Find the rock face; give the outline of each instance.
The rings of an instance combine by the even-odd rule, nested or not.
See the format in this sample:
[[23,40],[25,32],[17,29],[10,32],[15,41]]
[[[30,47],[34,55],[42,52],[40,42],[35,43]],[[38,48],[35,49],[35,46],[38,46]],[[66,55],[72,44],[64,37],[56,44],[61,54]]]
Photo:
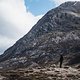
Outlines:
[[32,66],[44,65],[48,63],[50,64],[53,63],[58,63],[59,58],[59,54],[62,52],[65,58],[64,63],[69,65],[78,64],[80,63],[80,2],[65,2],[58,7],[54,9],[53,9],[48,12],[38,21],[36,25],[35,24],[31,30],[30,30],[28,34],[27,34],[19,40],[11,47],[4,52],[0,57],[0,66],[5,68],[6,67],[11,67],[15,66],[20,67],[27,67],[31,65]]

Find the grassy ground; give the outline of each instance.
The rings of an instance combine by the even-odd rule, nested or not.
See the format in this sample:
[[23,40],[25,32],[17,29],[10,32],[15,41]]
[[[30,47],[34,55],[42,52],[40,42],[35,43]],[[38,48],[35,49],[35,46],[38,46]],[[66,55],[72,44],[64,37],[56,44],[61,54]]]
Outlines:
[[80,68],[76,69],[77,68],[72,68],[67,66],[63,68],[48,67],[44,68],[39,67],[37,68],[33,68],[25,69],[27,68],[23,69],[11,70],[5,71],[1,71],[0,73],[1,77],[0,75],[0,80],[80,80]]

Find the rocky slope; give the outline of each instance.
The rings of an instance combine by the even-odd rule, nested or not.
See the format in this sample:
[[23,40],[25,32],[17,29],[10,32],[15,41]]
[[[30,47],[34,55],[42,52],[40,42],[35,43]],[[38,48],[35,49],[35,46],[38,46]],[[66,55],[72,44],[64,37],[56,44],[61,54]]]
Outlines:
[[54,9],[53,9],[48,12],[38,21],[36,25],[35,24],[31,30],[30,30],[28,34],[27,34],[19,40],[11,47],[4,52],[0,57],[0,66],[4,68],[7,67],[7,68],[20,67],[37,66],[41,65],[42,66],[47,65],[47,63],[51,64],[56,63],[57,65],[59,58],[59,54],[62,53],[63,53],[65,58],[64,63],[65,64],[69,65],[80,64],[80,2],[65,2],[58,7]]

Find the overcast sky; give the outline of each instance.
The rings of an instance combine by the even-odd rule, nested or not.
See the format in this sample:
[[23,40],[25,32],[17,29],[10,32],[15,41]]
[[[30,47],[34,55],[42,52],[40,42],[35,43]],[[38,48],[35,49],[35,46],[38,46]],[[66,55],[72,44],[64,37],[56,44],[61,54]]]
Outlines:
[[[49,10],[56,7],[57,6],[66,1],[70,1],[68,0],[0,0],[0,54],[2,54],[5,50],[11,46],[19,39],[26,34],[39,19]],[[80,0],[70,0],[73,1],[80,1]]]

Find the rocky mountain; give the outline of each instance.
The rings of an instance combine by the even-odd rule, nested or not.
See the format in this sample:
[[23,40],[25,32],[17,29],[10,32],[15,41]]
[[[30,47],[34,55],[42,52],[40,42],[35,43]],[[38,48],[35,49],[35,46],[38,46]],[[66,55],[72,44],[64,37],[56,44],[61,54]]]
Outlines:
[[55,63],[58,64],[59,59],[59,55],[62,54],[64,55],[64,64],[67,65],[71,65],[80,64],[80,2],[66,2],[62,4],[54,9],[53,9],[46,13],[33,27],[26,35],[19,40],[11,47],[4,52],[0,57],[0,66],[4,68],[20,67],[37,66],[41,65],[42,66],[51,64]]

